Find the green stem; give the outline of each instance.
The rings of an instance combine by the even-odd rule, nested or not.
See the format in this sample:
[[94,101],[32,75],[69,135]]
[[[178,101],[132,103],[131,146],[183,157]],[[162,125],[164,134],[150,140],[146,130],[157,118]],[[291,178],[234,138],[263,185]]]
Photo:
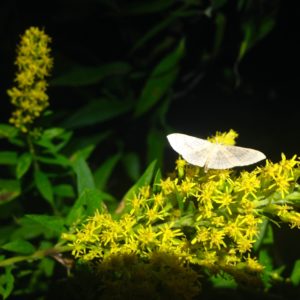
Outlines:
[[38,162],[36,158],[36,154],[34,146],[32,142],[32,140],[29,133],[28,135],[27,133],[27,143],[29,148],[29,152],[31,153],[33,159],[33,163],[35,171],[38,171],[39,170],[39,166]]
[[39,250],[30,255],[24,256],[19,256],[13,257],[0,261],[0,267],[3,267],[24,261],[28,261],[32,260],[41,259],[47,256],[52,256],[59,253],[67,252],[71,250],[71,247],[69,246],[58,246],[51,248],[47,249]]

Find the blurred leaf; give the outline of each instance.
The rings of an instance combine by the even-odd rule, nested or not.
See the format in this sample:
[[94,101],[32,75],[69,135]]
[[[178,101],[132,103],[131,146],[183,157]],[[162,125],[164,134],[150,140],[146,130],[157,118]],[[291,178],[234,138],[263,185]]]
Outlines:
[[13,165],[17,163],[17,153],[12,151],[0,151],[0,164],[5,165]]
[[211,7],[212,5],[212,9],[216,10],[222,8],[226,3],[227,5],[227,0],[212,0],[211,3],[212,1]]
[[65,131],[65,129],[61,128],[51,128],[46,130],[45,130],[39,140],[35,141],[36,144],[45,148],[48,152],[55,153],[59,152],[69,141],[72,136],[72,132]]
[[78,198],[71,209],[66,219],[66,224],[69,225],[73,224],[75,222],[80,222],[80,220],[94,214],[98,209],[100,213],[101,212],[102,212],[104,208],[103,202],[107,200],[115,200],[112,196],[108,194],[95,189],[85,189],[82,193]]
[[94,150],[95,149],[95,145],[91,145],[93,144],[89,145],[84,148],[82,148],[77,151],[72,155],[70,160],[73,162],[80,158],[87,160],[90,156]]
[[12,274],[12,272],[13,266],[9,266],[5,267],[5,273],[1,275],[0,276],[0,296],[1,294],[4,300],[7,299],[13,290],[14,286],[14,278]]
[[264,283],[265,287],[270,287],[271,285],[270,281],[271,279],[271,273],[273,269],[273,264],[272,259],[270,255],[266,249],[263,249],[259,251],[259,262],[264,266],[264,270],[261,276],[262,280]]
[[257,21],[252,19],[244,23],[243,26],[244,38],[240,46],[239,54],[238,58],[239,62],[245,55],[255,44],[266,36],[273,28],[275,24],[275,20],[273,15],[273,17],[268,16],[266,17],[261,19]]
[[166,139],[165,136],[163,136],[161,132],[153,128],[149,131],[149,132],[147,136],[147,163],[149,163],[155,159],[157,160],[157,166],[162,169],[163,155],[163,151],[165,147],[165,143]]
[[139,156],[137,153],[131,152],[124,155],[123,154],[122,161],[123,163],[126,171],[128,175],[132,180],[133,182],[137,181],[141,174],[140,168],[140,161]]
[[118,116],[126,113],[131,110],[133,104],[126,101],[122,101],[111,99],[101,98],[92,100],[86,105],[73,114],[64,121],[63,120],[62,126],[68,128],[80,128],[93,125],[99,123],[112,119]]
[[215,24],[216,28],[214,40],[214,44],[212,52],[213,57],[217,56],[221,49],[225,31],[226,27],[226,18],[224,14],[220,13],[218,13],[215,18]]
[[259,234],[255,242],[253,247],[254,251],[257,251],[261,246],[262,245],[266,245],[270,244],[271,246],[274,242],[273,237],[273,232],[272,228],[267,219],[266,219],[261,223],[259,225]]
[[97,169],[94,173],[94,180],[97,188],[101,190],[105,190],[106,185],[109,178],[116,165],[119,161],[121,157],[121,153],[118,153],[108,158],[105,162],[101,164],[101,166],[97,168]]
[[31,153],[27,153],[29,152],[22,154],[18,159],[16,169],[16,176],[18,179],[22,178],[24,174],[28,171],[31,165],[32,161],[32,157]]
[[121,7],[121,11],[123,14],[130,15],[135,15],[148,14],[160,12],[165,10],[174,4],[175,0],[163,0],[165,1],[158,0],[154,0],[149,2],[137,1],[126,3],[126,7]]
[[52,185],[46,174],[41,171],[37,170],[34,173],[34,178],[37,188],[43,197],[45,199],[52,205],[54,204],[53,200],[53,192]]
[[143,186],[148,185],[150,184],[153,178],[156,165],[156,161],[153,161],[147,168],[143,174],[135,184],[129,189],[125,195],[124,194],[123,200],[127,201],[129,199],[133,199],[131,198],[135,195],[134,194],[138,193],[139,189]]
[[291,282],[296,286],[298,286],[300,283],[300,259],[299,259],[295,261],[293,269],[291,273],[290,278]]
[[79,150],[87,147],[92,145],[96,147],[97,145],[106,139],[111,135],[112,131],[108,130],[103,132],[91,135],[81,135],[77,137],[73,136],[72,140],[70,141],[65,149],[66,153],[73,153]]
[[19,130],[14,127],[6,124],[0,124],[0,138],[13,138],[17,135],[18,131]]
[[176,20],[175,16],[171,15],[171,16],[165,19],[164,19],[159,23],[154,26],[151,30],[144,34],[143,35],[134,45],[131,50],[131,52],[132,54],[138,50],[142,47],[150,40],[153,38],[160,32],[164,29],[168,27],[174,20]]
[[75,174],[76,172],[77,178],[77,187],[79,196],[85,189],[95,189],[95,185],[93,176],[91,171],[88,165],[84,159],[85,158],[79,157],[72,164]]
[[58,165],[64,167],[70,166],[70,160],[64,156],[60,154],[53,153],[53,157],[40,156],[36,156],[37,161],[38,161],[44,164],[54,165]]
[[42,230],[45,235],[53,233],[55,233],[55,236],[60,237],[60,234],[65,230],[64,225],[64,219],[56,216],[40,215],[35,215],[31,214],[30,216],[29,214],[24,216],[21,220],[21,224],[27,225],[28,226],[29,225],[33,227],[39,227],[41,231]]
[[8,251],[17,253],[25,255],[28,255],[34,253],[36,249],[35,248],[31,243],[25,240],[19,239],[18,239],[5,244],[1,248]]
[[221,288],[228,289],[232,289],[237,287],[237,284],[233,277],[225,273],[221,275],[212,276],[209,278],[214,288]]
[[70,198],[75,197],[75,193],[72,186],[68,184],[61,184],[53,187],[54,194],[59,196],[64,197]]
[[13,200],[15,198],[20,195],[21,190],[20,183],[18,180],[12,180],[0,179],[0,204],[4,204],[9,201]]
[[44,272],[43,273],[47,276],[45,277],[51,277],[53,274],[55,265],[55,261],[54,260],[47,257],[45,257],[40,261],[38,269]]
[[176,78],[178,73],[179,63],[180,59],[183,57],[185,45],[184,40],[182,39],[177,48],[171,53],[161,60],[159,64],[155,67],[143,88],[141,95],[137,103],[135,112],[135,116],[140,116],[146,112],[155,105],[170,88],[174,82]]
[[126,62],[111,62],[113,63],[104,64],[98,67],[78,66],[73,67],[73,69],[55,78],[51,81],[51,85],[56,86],[85,86],[95,84],[99,82],[105,78],[111,76],[128,74],[131,70],[131,65]]

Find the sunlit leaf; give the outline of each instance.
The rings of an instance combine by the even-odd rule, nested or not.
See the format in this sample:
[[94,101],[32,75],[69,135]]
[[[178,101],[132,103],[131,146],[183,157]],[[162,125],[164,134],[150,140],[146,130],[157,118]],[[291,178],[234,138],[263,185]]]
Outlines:
[[114,198],[110,195],[101,191],[94,189],[85,189],[76,201],[70,211],[68,215],[66,220],[66,224],[70,225],[74,223],[75,222],[80,222],[80,220],[94,214],[97,209],[100,213],[104,208],[105,210],[105,206],[103,203],[104,201],[109,200],[114,200]]
[[17,239],[5,244],[1,248],[7,251],[13,252],[25,255],[27,255],[31,254],[35,252],[35,247],[29,242],[25,240],[19,239]]

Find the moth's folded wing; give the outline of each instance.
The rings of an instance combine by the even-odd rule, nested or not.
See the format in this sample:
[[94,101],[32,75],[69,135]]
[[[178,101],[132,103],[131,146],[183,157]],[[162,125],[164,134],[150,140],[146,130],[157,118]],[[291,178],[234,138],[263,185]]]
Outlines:
[[178,153],[187,161],[192,164],[200,166],[204,166],[211,148],[211,143],[205,140],[191,136],[183,134],[178,133],[174,133],[167,136],[169,142],[172,148]]
[[224,152],[228,160],[234,162],[235,166],[243,166],[253,164],[266,158],[266,157],[263,153],[259,151],[254,149],[241,147],[233,146],[224,146]]

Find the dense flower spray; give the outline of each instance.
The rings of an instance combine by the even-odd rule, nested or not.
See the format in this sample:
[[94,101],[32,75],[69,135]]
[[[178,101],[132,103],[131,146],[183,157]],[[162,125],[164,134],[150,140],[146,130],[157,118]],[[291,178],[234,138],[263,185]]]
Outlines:
[[[287,159],[282,153],[282,159],[278,164],[267,161],[265,167],[258,167],[251,171],[217,170],[209,170],[206,174],[202,168],[187,164],[183,159],[179,158],[176,163],[176,170],[172,175],[153,184],[144,186],[132,197],[126,200],[126,205],[123,213],[114,217],[107,211],[98,212],[87,220],[85,224],[79,227],[74,234],[64,234],[64,238],[70,240],[74,256],[81,260],[90,262],[96,260],[104,263],[116,255],[134,255],[144,262],[151,261],[154,254],[161,253],[167,253],[177,257],[181,264],[188,267],[196,266],[208,270],[213,274],[224,272],[231,275],[238,281],[252,280],[258,278],[264,267],[257,261],[252,252],[254,244],[259,238],[262,223],[266,220],[282,221],[288,223],[292,227],[300,228],[300,214],[296,210],[299,192],[298,180],[300,172],[297,157]],[[209,140],[233,145],[237,134],[232,130],[227,133],[218,133]]]
[[18,69],[15,80],[16,86],[8,90],[7,92],[11,99],[11,102],[16,108],[9,121],[22,131],[25,133],[29,131],[31,125],[35,119],[39,117],[49,104],[48,99],[48,95],[46,94],[47,84],[45,78],[49,75],[52,68],[53,62],[52,58],[50,56],[50,51],[49,44],[51,40],[43,31],[35,27],[27,29],[21,39],[17,52],[16,64]]

